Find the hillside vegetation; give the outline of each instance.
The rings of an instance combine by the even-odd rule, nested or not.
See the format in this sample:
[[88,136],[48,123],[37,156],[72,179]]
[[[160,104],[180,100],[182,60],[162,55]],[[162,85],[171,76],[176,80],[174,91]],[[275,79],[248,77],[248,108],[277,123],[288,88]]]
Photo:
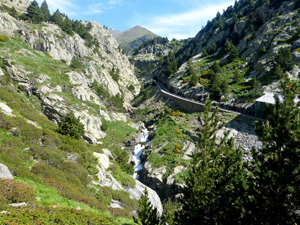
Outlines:
[[[122,36],[132,50],[130,60],[117,42],[105,27],[96,22],[73,21],[58,10],[51,15],[45,0],[41,6],[35,1],[0,0],[0,175],[5,178],[0,178],[0,224],[168,224],[172,225],[225,224],[297,224],[300,220],[300,121],[299,96],[300,0],[281,1],[277,0],[240,0],[217,15],[193,38],[185,40],[171,40],[155,36],[145,37],[149,32],[139,26]],[[268,105],[260,118],[212,110],[212,104],[224,106],[250,105],[267,90],[281,93],[283,97],[274,96],[276,104]],[[204,112],[187,112],[159,93],[157,82],[163,83],[171,92],[200,101],[205,98]],[[133,179],[134,167],[134,146],[138,144],[145,144],[145,149],[141,156],[143,168],[138,174],[138,180]],[[149,132],[147,143],[140,143],[145,126]]]
[[[157,77],[175,92],[187,97],[197,99],[203,92],[202,86],[215,100],[220,101],[226,99],[233,103],[252,101],[262,94],[262,85],[266,91],[280,91],[279,82],[282,73],[289,72],[291,80],[298,80],[299,64],[299,7],[298,1],[250,1],[237,1],[233,6],[229,6],[223,13],[219,13],[192,39],[188,40],[179,48],[173,50],[147,61],[149,53],[142,50],[133,59],[137,67],[145,72],[145,76],[149,75]],[[152,65],[148,71],[142,62]],[[152,49],[156,49],[157,45],[152,45]],[[152,55],[156,54],[155,50]]]

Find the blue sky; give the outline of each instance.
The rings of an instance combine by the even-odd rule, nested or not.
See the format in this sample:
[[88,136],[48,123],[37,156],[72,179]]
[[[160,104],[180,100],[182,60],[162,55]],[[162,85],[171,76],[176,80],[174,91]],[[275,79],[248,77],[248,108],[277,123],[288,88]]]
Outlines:
[[[229,5],[234,5],[234,0],[148,0],[69,0],[47,0],[50,11],[53,12],[58,8],[61,12],[67,14],[71,19],[78,20],[96,21],[103,25],[121,31],[129,29],[137,25],[144,27],[157,34],[164,37],[179,39],[194,37],[208,21],[214,17],[219,10],[221,14]],[[43,0],[38,0],[39,4],[41,4]]]

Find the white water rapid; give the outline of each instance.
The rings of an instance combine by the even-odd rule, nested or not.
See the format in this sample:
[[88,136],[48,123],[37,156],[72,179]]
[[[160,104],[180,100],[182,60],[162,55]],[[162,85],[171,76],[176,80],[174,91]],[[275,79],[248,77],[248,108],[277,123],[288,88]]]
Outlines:
[[142,153],[145,148],[145,147],[142,143],[148,142],[148,135],[149,131],[147,129],[143,129],[142,132],[142,134],[140,140],[140,144],[138,144],[135,146],[134,153],[134,159],[135,163],[134,170],[133,178],[136,179],[138,178],[138,171],[142,170],[141,158],[140,157]]

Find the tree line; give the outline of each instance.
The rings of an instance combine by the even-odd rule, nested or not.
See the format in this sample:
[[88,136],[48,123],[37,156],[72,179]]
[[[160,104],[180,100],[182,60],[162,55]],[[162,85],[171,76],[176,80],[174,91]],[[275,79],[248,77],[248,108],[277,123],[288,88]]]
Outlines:
[[81,23],[81,21],[76,20],[72,20],[66,15],[62,13],[57,9],[51,16],[46,0],[42,3],[40,8],[38,2],[35,0],[31,2],[25,13],[21,15],[18,15],[17,11],[13,8],[9,10],[9,13],[16,18],[26,21],[29,21],[33,23],[37,23],[48,22],[57,24],[63,31],[70,35],[74,35],[76,32],[79,36],[87,41],[87,45],[91,47],[94,44],[97,48],[98,43],[89,32],[92,28],[92,24],[90,22],[85,25]]

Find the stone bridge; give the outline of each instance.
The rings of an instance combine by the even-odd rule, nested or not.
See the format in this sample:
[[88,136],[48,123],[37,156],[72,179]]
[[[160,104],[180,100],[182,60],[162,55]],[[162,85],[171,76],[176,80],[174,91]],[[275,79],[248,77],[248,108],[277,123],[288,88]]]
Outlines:
[[[185,110],[189,112],[195,112],[204,111],[205,104],[200,102],[199,102],[189,99],[176,95],[172,93],[167,89],[159,82],[157,81],[156,83],[160,91],[161,95],[172,100],[176,105]],[[218,107],[219,111],[222,112],[234,113],[235,114],[242,115],[244,116],[253,118],[253,117],[240,112],[229,110]],[[217,108],[214,106],[212,106],[212,110],[214,110]]]

